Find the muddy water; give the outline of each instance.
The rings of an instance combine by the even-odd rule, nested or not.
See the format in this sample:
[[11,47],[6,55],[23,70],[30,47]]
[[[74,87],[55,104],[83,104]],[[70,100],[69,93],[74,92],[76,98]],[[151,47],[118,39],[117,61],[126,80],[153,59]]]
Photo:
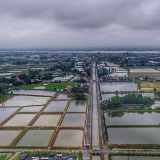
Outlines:
[[86,103],[83,101],[74,101],[76,100],[72,101],[71,102],[67,111],[68,112],[85,112],[86,110]]
[[104,113],[105,117],[105,120],[106,124],[113,125],[159,125],[160,121],[160,115],[159,113],[151,112],[152,113],[144,112],[129,112],[131,113],[127,112],[107,112],[109,113]]
[[[25,106],[38,105],[42,105],[46,103],[50,98],[49,97],[45,97],[31,96],[16,96],[8,100],[4,103],[5,106],[11,106],[9,107],[14,106]],[[0,104],[0,106],[4,105],[2,104]]]
[[26,134],[25,134],[17,145],[18,146],[47,146],[50,140],[52,135],[53,135],[54,131],[55,130],[29,130],[29,132],[28,130]]
[[45,112],[63,112],[68,102],[69,101],[54,101],[50,102],[50,103],[46,108],[44,111]]
[[34,126],[57,126],[58,123],[61,116],[62,115],[41,115],[33,125]]
[[84,126],[85,124],[85,116],[87,115],[80,113],[81,114],[77,113],[79,114],[71,113],[67,113],[64,118],[62,124],[62,126]]
[[9,130],[7,131],[1,130],[0,133],[0,146],[6,146],[10,144],[18,135],[20,132],[19,130],[15,130],[13,131]]
[[3,125],[5,126],[27,126],[31,120],[35,117],[36,114],[17,114],[7,122]]
[[160,128],[108,128],[107,130],[109,141],[110,143],[117,144],[149,144],[160,144]]
[[13,113],[19,108],[0,108],[0,123]]
[[83,138],[83,131],[81,130],[60,130],[53,146],[69,147],[80,147],[82,146]]
[[101,91],[108,92],[123,91],[137,91],[137,83],[131,82],[103,82],[99,85],[101,86]]

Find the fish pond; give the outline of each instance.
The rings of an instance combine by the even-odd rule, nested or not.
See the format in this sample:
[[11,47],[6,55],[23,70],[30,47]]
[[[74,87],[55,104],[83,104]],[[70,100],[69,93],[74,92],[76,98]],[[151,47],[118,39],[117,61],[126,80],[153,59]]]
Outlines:
[[56,139],[53,146],[60,147],[80,147],[82,146],[83,138],[83,133],[85,133],[81,130],[69,130],[65,129],[67,130],[60,130]]
[[63,112],[68,102],[69,101],[60,101],[56,100],[58,101],[51,101],[47,107],[45,108],[44,112]]
[[74,100],[72,101],[71,102],[67,111],[68,112],[85,112],[86,110],[86,103],[83,101],[76,100],[78,101]]
[[31,120],[35,117],[36,114],[16,114],[16,115],[9,120],[9,121],[4,124],[4,126],[27,126]]
[[28,130],[27,132],[22,138],[17,145],[18,146],[29,146],[27,147],[32,146],[47,146],[54,132],[54,130]]
[[101,87],[101,91],[104,92],[108,92],[123,91],[137,91],[137,83],[131,82],[101,82],[100,87]]
[[62,126],[84,126],[85,124],[85,118],[86,114],[80,113],[67,113],[67,115],[66,113],[62,123]]
[[109,125],[159,125],[160,123],[160,113],[150,112],[152,113],[144,112],[106,112],[105,114],[104,112],[105,118],[105,123]]
[[14,131],[8,130],[1,130],[0,133],[0,146],[6,146],[11,144],[14,139],[18,136],[21,131],[19,130],[12,130]]
[[41,115],[33,125],[34,126],[57,126],[58,123],[61,116],[62,115]]
[[26,107],[22,108],[19,112],[38,112],[44,107],[42,106],[29,106],[31,107]]
[[147,128],[143,127],[144,128],[107,128],[108,138],[110,143],[115,144],[160,144],[160,128],[152,127]]
[[0,123],[13,113],[19,108],[0,108]]
[[20,106],[24,106],[39,105],[43,105],[50,99],[49,97],[45,97],[31,96],[16,96],[10,99],[3,103],[5,104],[2,104],[1,102],[0,106],[4,106],[2,105],[9,107]]

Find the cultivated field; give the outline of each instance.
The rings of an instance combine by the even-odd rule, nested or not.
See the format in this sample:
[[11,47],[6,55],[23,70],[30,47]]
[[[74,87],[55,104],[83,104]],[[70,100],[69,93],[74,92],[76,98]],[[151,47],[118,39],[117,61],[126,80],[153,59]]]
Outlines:
[[140,85],[141,88],[160,88],[160,82],[141,82]]

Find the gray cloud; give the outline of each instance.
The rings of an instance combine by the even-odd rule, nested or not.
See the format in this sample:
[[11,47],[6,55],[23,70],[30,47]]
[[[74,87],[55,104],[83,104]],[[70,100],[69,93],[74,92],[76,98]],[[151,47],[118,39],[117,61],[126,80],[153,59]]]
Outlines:
[[[146,45],[150,44],[152,45],[157,44],[160,39],[159,35],[160,23],[159,15],[160,15],[160,0],[87,0],[18,0],[0,0],[0,40],[4,41],[0,45],[0,47],[7,46],[20,46],[19,42],[24,45],[31,46],[29,45],[38,46],[38,44],[45,46],[70,46],[72,45],[83,46],[87,44],[91,46],[98,45],[104,46],[105,45],[134,45],[139,44]],[[153,39],[153,41],[149,43],[149,39]],[[15,42],[12,42],[14,38]]]
[[65,26],[77,29],[94,29],[99,28],[113,24],[117,24],[121,25],[125,27],[139,29],[149,29],[160,28],[159,11],[160,13],[160,1],[156,0],[118,0],[120,1],[114,0],[79,0],[46,0],[13,0],[15,1],[7,0],[0,0],[0,11],[1,15],[7,15],[12,17],[21,18],[32,19],[36,18],[37,19],[61,24]]

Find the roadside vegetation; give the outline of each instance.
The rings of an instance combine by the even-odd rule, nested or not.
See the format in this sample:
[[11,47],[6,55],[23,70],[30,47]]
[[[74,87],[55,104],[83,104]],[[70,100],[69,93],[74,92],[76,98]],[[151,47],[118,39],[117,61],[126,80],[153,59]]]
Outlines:
[[77,100],[87,100],[88,98],[89,97],[85,94],[89,92],[88,89],[89,88],[84,88],[79,85],[77,85],[72,89],[72,93],[74,93],[74,99]]
[[5,160],[7,156],[7,154],[4,154],[0,155],[0,160]]

